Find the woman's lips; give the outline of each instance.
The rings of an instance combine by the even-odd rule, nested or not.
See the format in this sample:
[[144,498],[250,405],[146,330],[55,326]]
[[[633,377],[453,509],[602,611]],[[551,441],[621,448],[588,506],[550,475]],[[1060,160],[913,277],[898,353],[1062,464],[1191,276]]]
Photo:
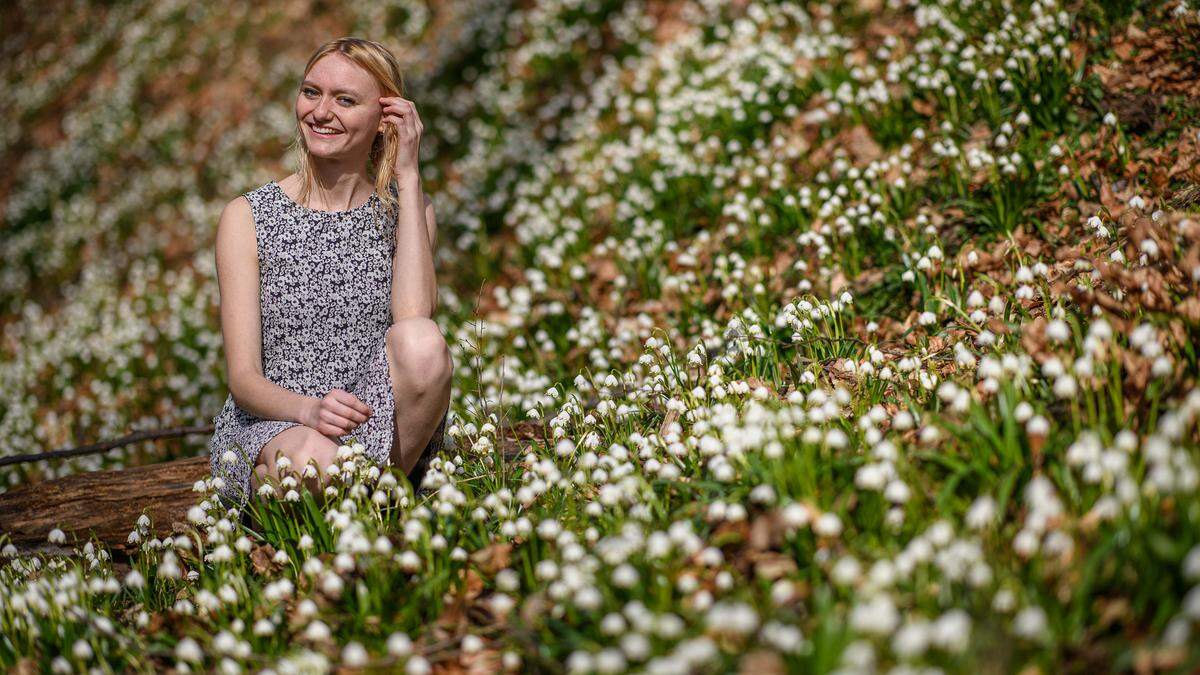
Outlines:
[[343,132],[339,131],[332,133],[324,133],[318,130],[317,126],[310,123],[309,125],[308,125],[313,132],[315,134],[322,137],[332,137],[337,135],[341,135]]

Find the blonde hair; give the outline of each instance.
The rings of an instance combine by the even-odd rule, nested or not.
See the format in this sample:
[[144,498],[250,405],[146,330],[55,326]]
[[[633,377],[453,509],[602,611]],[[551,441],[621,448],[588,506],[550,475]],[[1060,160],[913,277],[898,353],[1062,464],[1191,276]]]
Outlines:
[[[355,37],[340,37],[318,47],[308,60],[301,79],[307,75],[318,60],[327,55],[334,53],[342,54],[364,69],[375,78],[382,96],[404,96],[404,85],[402,73],[397,60],[391,52],[379,42]],[[397,129],[391,124],[384,124],[384,131],[378,132],[372,144],[368,157],[368,170],[373,168],[375,188],[386,213],[393,221],[398,212],[399,204],[391,189],[394,176],[394,163],[399,150],[399,139]],[[314,180],[311,157],[298,121],[295,139],[290,147],[296,151],[297,163],[297,172],[301,180],[300,203],[307,203]]]

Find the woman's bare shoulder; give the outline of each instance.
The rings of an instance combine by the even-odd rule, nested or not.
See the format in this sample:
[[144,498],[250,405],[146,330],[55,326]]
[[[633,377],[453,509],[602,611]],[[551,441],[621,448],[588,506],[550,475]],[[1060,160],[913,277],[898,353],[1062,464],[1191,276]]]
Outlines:
[[252,222],[252,211],[250,202],[244,194],[240,194],[231,199],[224,207],[220,219],[222,224],[226,222],[235,223],[241,223]]
[[254,221],[251,203],[244,194],[239,194],[226,203],[221,213],[217,227],[217,239],[233,239],[243,242],[254,236]]

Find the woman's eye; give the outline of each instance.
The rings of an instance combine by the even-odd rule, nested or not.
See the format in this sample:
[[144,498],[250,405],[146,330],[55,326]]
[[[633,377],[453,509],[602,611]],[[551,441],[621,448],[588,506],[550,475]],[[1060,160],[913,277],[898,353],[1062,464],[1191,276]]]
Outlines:
[[[315,89],[309,88],[302,88],[302,93],[306,96],[310,97],[317,93]],[[354,100],[348,97],[342,96],[338,100],[350,105],[354,104]]]

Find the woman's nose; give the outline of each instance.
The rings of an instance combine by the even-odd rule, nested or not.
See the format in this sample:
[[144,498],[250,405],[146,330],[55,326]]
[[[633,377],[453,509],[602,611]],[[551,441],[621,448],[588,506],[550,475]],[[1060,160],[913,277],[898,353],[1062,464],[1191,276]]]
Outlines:
[[330,102],[323,98],[318,103],[313,113],[315,118],[319,121],[329,121],[332,117],[332,106]]

